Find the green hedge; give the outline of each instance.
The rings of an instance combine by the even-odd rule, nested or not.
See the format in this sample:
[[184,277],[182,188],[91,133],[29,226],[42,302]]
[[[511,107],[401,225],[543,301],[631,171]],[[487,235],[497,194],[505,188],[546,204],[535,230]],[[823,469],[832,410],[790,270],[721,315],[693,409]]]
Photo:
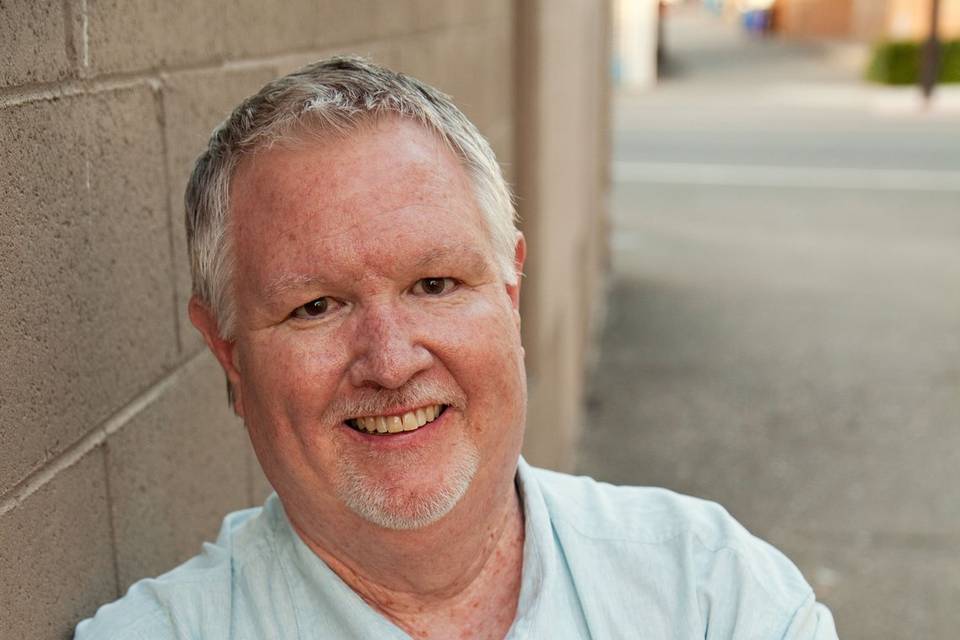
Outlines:
[[[923,47],[921,43],[900,41],[879,43],[874,49],[871,62],[867,71],[867,78],[872,81],[886,84],[899,85],[915,84],[919,82]],[[939,83],[960,83],[960,39],[941,43],[941,54]]]

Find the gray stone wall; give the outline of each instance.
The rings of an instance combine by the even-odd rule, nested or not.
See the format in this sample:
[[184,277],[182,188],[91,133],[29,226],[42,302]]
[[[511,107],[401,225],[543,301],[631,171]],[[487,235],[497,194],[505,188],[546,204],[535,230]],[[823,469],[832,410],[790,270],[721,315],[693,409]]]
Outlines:
[[0,227],[0,638],[63,638],[101,603],[117,598],[134,580],[159,573],[196,553],[202,540],[214,538],[223,513],[261,502],[268,491],[241,426],[226,407],[223,376],[185,316],[189,280],[182,227],[182,193],[186,177],[210,130],[235,103],[270,79],[330,53],[357,52],[421,78],[449,92],[489,138],[517,189],[531,254],[523,309],[531,379],[531,412],[527,456],[537,463],[569,468],[578,417],[582,370],[602,263],[606,152],[606,10],[604,4],[582,0],[535,1],[515,0],[183,0],[178,2],[83,0],[6,0],[0,4]]

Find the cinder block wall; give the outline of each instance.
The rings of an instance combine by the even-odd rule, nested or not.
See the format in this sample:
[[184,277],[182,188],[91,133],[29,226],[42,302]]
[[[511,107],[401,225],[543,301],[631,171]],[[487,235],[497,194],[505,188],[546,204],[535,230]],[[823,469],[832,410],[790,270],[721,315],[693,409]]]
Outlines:
[[189,280],[182,227],[182,192],[189,171],[209,132],[236,102],[273,77],[333,52],[356,52],[429,81],[451,94],[490,139],[517,190],[532,253],[523,312],[532,383],[528,457],[541,464],[569,467],[579,415],[580,380],[603,259],[602,219],[606,158],[605,7],[589,0],[458,0],[185,0],[178,2],[75,0],[6,0],[0,6],[0,313],[0,638],[66,638],[76,622],[144,576],[156,575],[196,553],[202,540],[214,538],[224,512],[260,503],[270,489],[258,469],[241,426],[226,408],[223,377],[185,317]]

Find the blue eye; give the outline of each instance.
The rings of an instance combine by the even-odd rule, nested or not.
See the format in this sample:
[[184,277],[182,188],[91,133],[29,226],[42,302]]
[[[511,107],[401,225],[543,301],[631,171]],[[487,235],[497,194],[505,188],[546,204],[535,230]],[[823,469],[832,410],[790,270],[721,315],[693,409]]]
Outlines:
[[417,281],[413,288],[414,293],[432,296],[438,296],[452,291],[458,286],[458,282],[452,278],[446,277],[433,277],[429,278],[424,278]]

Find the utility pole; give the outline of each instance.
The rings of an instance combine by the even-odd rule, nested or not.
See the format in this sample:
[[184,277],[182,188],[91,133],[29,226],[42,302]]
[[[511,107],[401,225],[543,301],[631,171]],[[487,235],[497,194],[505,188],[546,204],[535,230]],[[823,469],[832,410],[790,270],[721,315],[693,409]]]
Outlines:
[[924,97],[928,102],[931,97],[935,87],[939,73],[940,59],[940,46],[938,29],[940,0],[931,0],[931,9],[929,35],[923,47],[921,67],[921,86]]

